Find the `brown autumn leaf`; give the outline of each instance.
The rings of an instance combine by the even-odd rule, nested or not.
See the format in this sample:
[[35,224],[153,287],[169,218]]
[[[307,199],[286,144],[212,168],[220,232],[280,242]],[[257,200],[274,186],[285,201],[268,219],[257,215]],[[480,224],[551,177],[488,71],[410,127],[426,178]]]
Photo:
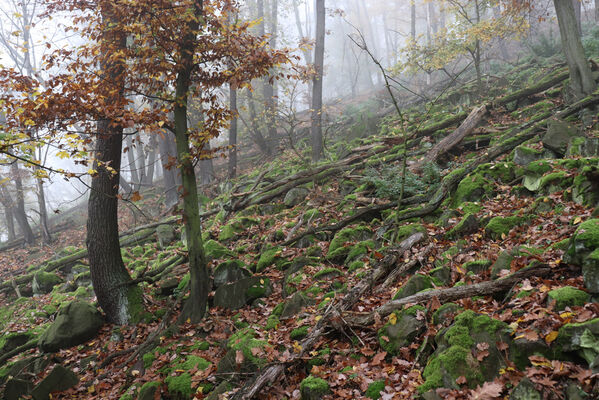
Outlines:
[[492,400],[500,398],[502,392],[504,387],[502,384],[494,382],[485,382],[482,387],[478,386],[476,389],[471,392],[469,396],[469,400]]
[[459,376],[456,380],[456,383],[460,385],[466,384],[467,382],[467,381],[466,377],[462,375],[463,376]]
[[375,366],[376,366],[380,365],[382,361],[383,361],[387,354],[388,353],[384,351],[375,355],[372,360],[371,364]]
[[236,352],[235,361],[238,365],[242,364],[244,360],[244,356],[242,351],[238,350]]

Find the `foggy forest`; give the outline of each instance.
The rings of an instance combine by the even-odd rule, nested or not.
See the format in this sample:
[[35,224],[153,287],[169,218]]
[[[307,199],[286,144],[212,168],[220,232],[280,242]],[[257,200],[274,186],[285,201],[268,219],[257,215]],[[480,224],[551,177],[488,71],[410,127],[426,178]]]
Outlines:
[[591,400],[599,397],[599,0],[0,0],[0,398],[8,400],[104,399],[129,400],[254,399]]

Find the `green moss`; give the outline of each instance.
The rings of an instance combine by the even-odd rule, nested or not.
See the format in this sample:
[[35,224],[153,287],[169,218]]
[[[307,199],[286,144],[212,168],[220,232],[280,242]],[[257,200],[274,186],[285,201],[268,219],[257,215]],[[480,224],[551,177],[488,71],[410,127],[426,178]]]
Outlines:
[[502,235],[507,235],[511,229],[522,222],[523,218],[516,216],[502,217],[498,216],[492,218],[487,224],[485,228],[485,233],[493,239],[498,239],[502,237]]
[[410,278],[403,287],[400,288],[393,298],[394,299],[398,299],[406,297],[414,294],[424,290],[433,288],[434,278],[426,275],[420,274],[416,274]]
[[468,272],[472,272],[476,274],[482,273],[483,272],[487,270],[492,264],[492,262],[488,260],[473,260],[475,261],[470,261],[463,264],[462,265],[462,269],[463,269]]
[[328,382],[320,378],[310,375],[301,381],[300,386],[300,390],[302,395],[302,399],[313,400],[319,399],[324,395],[329,394],[330,390]]
[[572,178],[568,178],[566,172],[562,171],[557,171],[543,176],[539,185],[539,189],[548,189],[548,190],[553,188],[558,190],[566,187],[570,186],[572,182]]
[[209,240],[204,243],[204,250],[208,261],[215,259],[219,259],[225,257],[234,257],[236,254],[221,244],[214,240]]
[[415,224],[410,224],[401,226],[397,229],[396,234],[396,242],[400,242],[404,240],[413,234],[419,232],[426,233],[426,229],[423,225],[418,223],[413,223]]
[[552,290],[548,292],[548,296],[551,300],[549,301],[555,302],[555,309],[560,311],[567,307],[578,306],[582,306],[590,300],[590,295],[583,291],[570,286],[566,286],[561,288]]
[[471,174],[460,181],[460,182],[452,198],[452,206],[456,207],[467,201],[477,201],[483,198],[483,197],[492,193],[492,184],[480,174]]
[[419,392],[423,393],[431,389],[445,386],[442,371],[447,371],[454,381],[461,376],[465,376],[466,380],[471,387],[483,380],[481,373],[477,369],[477,364],[469,349],[455,344],[436,357],[431,357],[423,372],[425,383],[418,388]]
[[365,393],[365,396],[369,398],[374,400],[378,400],[381,397],[380,392],[384,391],[385,387],[385,381],[383,380],[379,380],[370,383]]
[[142,396],[148,392],[153,392],[157,390],[160,386],[161,383],[157,381],[151,381],[143,384],[141,388],[138,397],[138,399],[146,398]]
[[362,256],[366,255],[371,250],[376,247],[376,243],[372,240],[360,242],[352,246],[345,260],[345,265],[357,259]]
[[268,267],[274,264],[280,257],[281,251],[281,247],[273,247],[275,248],[268,249],[262,252],[256,266],[256,272],[260,272],[264,270]]
[[150,368],[156,358],[155,354],[150,352],[151,353],[145,353],[143,356],[143,360],[144,368],[148,369],[149,368]]
[[464,202],[458,208],[462,210],[465,216],[469,214],[477,214],[482,208],[482,206],[477,202]]
[[342,275],[342,273],[339,269],[331,267],[329,267],[321,270],[317,272],[313,275],[313,280],[324,279],[329,278],[334,276],[338,276]]
[[591,219],[580,224],[575,233],[575,237],[577,242],[583,243],[585,248],[589,250],[593,250],[599,247],[599,219]]
[[365,265],[366,264],[362,261],[356,260],[357,261],[353,261],[348,267],[348,272],[351,273],[352,273],[364,267]]
[[205,359],[201,357],[193,355],[189,355],[183,362],[176,364],[175,369],[182,369],[187,371],[196,368],[199,370],[205,370],[212,364]]
[[358,226],[354,228],[346,228],[338,232],[330,243],[327,255],[327,259],[345,258],[351,249],[344,246],[347,244],[358,240],[362,240],[366,239],[372,235],[370,228],[363,226]]
[[294,340],[298,340],[302,339],[308,335],[308,326],[303,326],[292,330],[290,334],[290,339]]
[[245,328],[231,335],[227,343],[228,344],[228,348],[237,351],[241,351],[245,359],[256,365],[261,366],[265,364],[266,360],[259,358],[252,353],[252,349],[258,348],[263,350],[266,345],[266,342],[261,340],[256,339],[256,332],[250,328]]
[[539,176],[541,176],[550,171],[554,168],[553,167],[548,161],[544,160],[540,160],[532,162],[527,166],[526,165],[525,172],[527,174],[531,174]]
[[168,387],[168,391],[170,395],[177,399],[191,399],[194,392],[192,388],[192,381],[190,373],[184,373],[178,376],[168,376],[165,380]]
[[141,257],[144,253],[144,248],[141,246],[136,246],[130,249],[130,253],[135,257],[137,258]]

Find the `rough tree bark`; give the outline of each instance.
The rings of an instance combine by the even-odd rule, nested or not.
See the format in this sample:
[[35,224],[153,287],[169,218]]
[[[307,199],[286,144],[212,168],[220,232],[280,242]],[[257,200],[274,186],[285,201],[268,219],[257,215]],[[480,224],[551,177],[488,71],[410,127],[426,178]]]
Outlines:
[[190,320],[193,324],[199,322],[205,315],[209,290],[209,281],[206,258],[203,248],[201,222],[199,211],[195,171],[189,153],[190,153],[187,122],[188,118],[188,110],[187,105],[191,82],[191,77],[194,66],[193,58],[195,53],[196,38],[202,13],[203,1],[199,1],[194,4],[195,18],[186,23],[186,33],[183,39],[179,56],[181,63],[176,80],[174,109],[175,135],[179,168],[182,177],[183,197],[183,217],[188,239],[188,250],[190,277],[190,295],[184,305],[180,315],[180,321]]
[[322,96],[324,65],[325,20],[325,0],[316,0],[316,37],[314,57],[314,64],[315,72],[313,80],[312,106],[311,127],[312,160],[315,162],[320,160],[324,156],[322,126]]
[[159,144],[161,162],[163,169],[163,180],[165,195],[166,196],[165,203],[167,208],[170,208],[177,204],[179,200],[177,189],[180,184],[180,176],[177,170],[170,160],[176,158],[176,150],[173,152],[174,140],[172,133],[166,131],[163,136],[160,137]]
[[581,41],[572,0],[554,0],[554,5],[556,10],[560,32],[562,47],[565,54],[569,69],[570,75],[570,88],[575,98],[578,99],[590,94],[596,89],[596,83],[592,76],[591,69],[584,52]]
[[[95,157],[94,168],[98,173],[92,178],[88,209],[87,234],[86,243],[93,287],[99,304],[106,314],[108,320],[116,324],[125,324],[137,321],[143,311],[141,289],[135,285],[130,285],[131,279],[121,257],[118,227],[118,200],[119,176],[121,160],[123,128],[111,118],[105,118],[98,121],[95,144]],[[104,73],[104,84],[114,89],[106,99],[106,104],[125,104],[123,97],[123,66],[105,53],[106,57],[101,63],[101,69]],[[114,19],[114,11],[107,5],[101,10],[104,27],[102,43],[105,48],[114,51],[126,48],[126,37],[124,33],[110,29],[111,23]]]
[[35,236],[29,223],[26,212],[24,199],[25,197],[23,184],[21,175],[21,171],[18,165],[18,161],[16,159],[11,165],[11,173],[15,184],[16,196],[15,204],[13,210],[13,214],[20,228],[26,243],[31,244],[35,243]]
[[229,150],[228,173],[228,177],[231,179],[236,177],[237,173],[237,131],[238,127],[237,108],[237,90],[231,84],[229,89],[230,93],[230,99],[229,97],[231,111],[235,114],[231,121],[229,131],[229,144],[230,148]]

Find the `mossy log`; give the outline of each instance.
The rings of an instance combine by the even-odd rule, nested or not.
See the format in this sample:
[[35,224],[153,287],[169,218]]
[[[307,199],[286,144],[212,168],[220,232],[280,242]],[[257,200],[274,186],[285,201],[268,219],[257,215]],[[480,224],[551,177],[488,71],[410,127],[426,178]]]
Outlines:
[[551,273],[551,269],[548,265],[542,264],[536,264],[522,269],[510,275],[500,279],[474,284],[443,289],[437,289],[420,292],[410,296],[395,300],[390,301],[374,310],[364,314],[352,313],[344,313],[344,320],[352,326],[367,326],[372,325],[375,321],[375,315],[378,314],[378,317],[383,318],[407,304],[412,304],[425,303],[436,297],[442,304],[464,298],[476,296],[487,296],[508,291],[515,285],[525,279],[532,277],[542,277]]
[[35,338],[20,346],[19,346],[12,350],[3,354],[0,358],[0,366],[3,366],[9,359],[26,351],[37,347],[38,343],[38,338]]
[[396,248],[389,250],[386,256],[379,261],[375,268],[371,269],[365,278],[348,293],[343,298],[338,304],[333,304],[326,308],[321,318],[302,341],[300,345],[301,351],[293,356],[285,363],[277,363],[268,365],[260,371],[241,388],[231,399],[236,400],[246,400],[254,398],[267,385],[275,381],[284,373],[287,364],[297,362],[307,355],[323,334],[328,330],[330,325],[343,313],[351,309],[375,284],[386,276],[401,260],[404,252],[408,250],[425,238],[424,234],[419,232],[407,238]]
[[440,155],[446,152],[461,142],[463,138],[470,134],[479,124],[487,113],[487,106],[485,105],[473,109],[467,117],[454,132],[444,138],[433,146],[426,154],[412,169],[414,171],[420,171],[424,163],[429,162],[435,162]]
[[551,74],[535,85],[521,89],[495,100],[494,105],[497,106],[503,106],[514,101],[537,94],[554,86],[564,81],[569,77],[569,73],[567,69],[561,69],[556,73]]

